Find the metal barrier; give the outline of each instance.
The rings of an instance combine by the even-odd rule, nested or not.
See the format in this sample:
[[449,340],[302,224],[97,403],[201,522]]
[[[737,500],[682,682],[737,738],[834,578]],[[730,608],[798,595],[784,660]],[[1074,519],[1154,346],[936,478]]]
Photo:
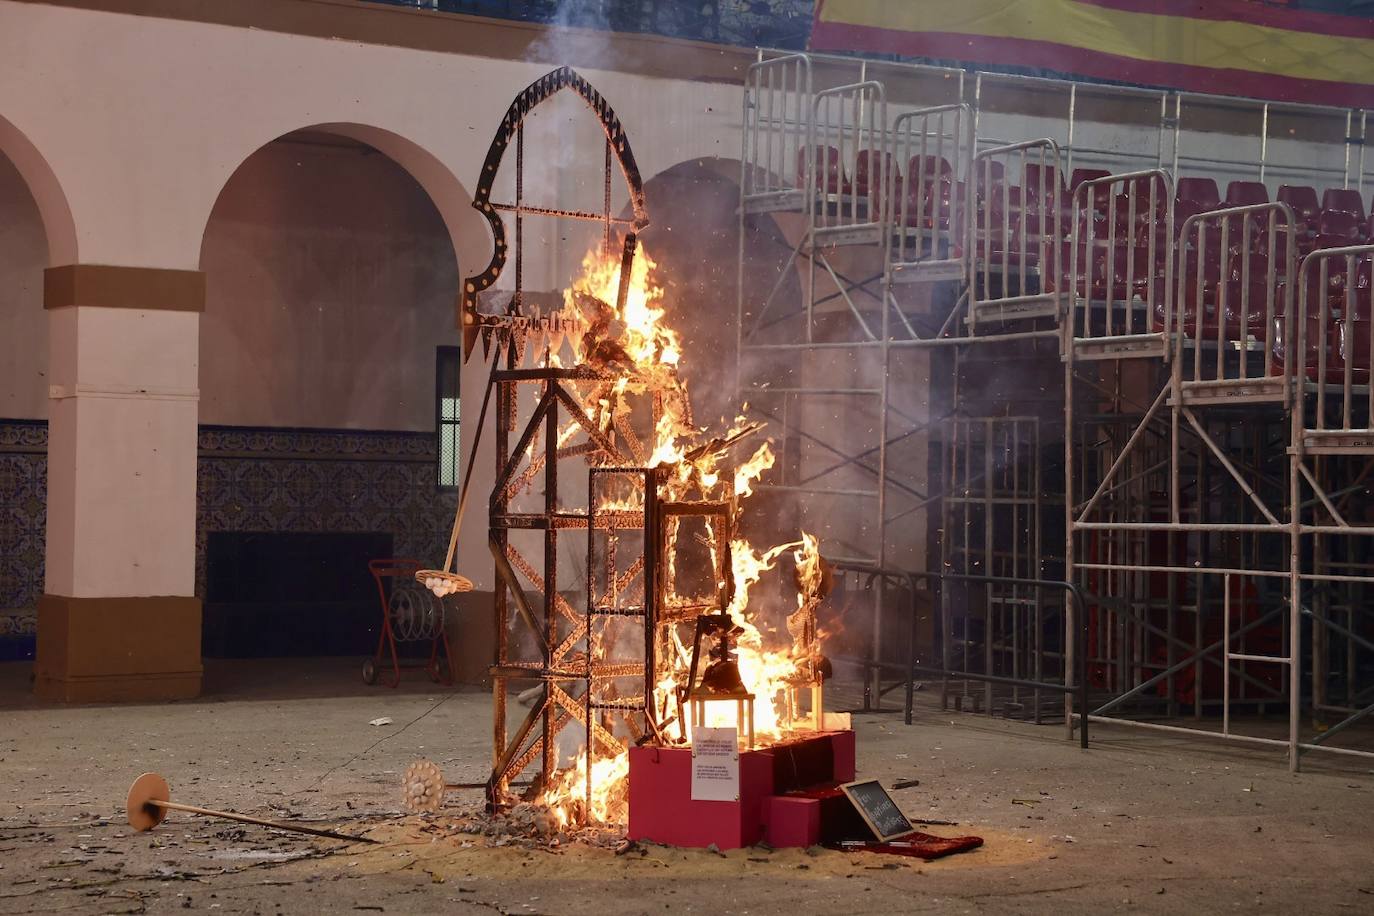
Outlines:
[[968,207],[966,176],[974,148],[974,121],[968,104],[950,104],[900,114],[893,123],[892,147],[898,174],[895,181],[892,213],[893,237],[891,256],[895,282],[964,276],[964,240],[960,233]]
[[1291,372],[1301,386],[1315,389],[1315,409],[1309,417],[1304,402],[1295,407],[1301,416],[1300,429],[1314,440],[1312,446],[1354,445],[1374,439],[1370,429],[1374,408],[1374,385],[1370,385],[1370,370],[1374,339],[1374,245],[1360,245],[1314,251],[1303,260],[1299,276],[1299,310],[1293,334],[1297,341],[1292,353],[1280,346],[1282,360],[1297,367]]
[[886,241],[897,169],[890,151],[884,86],[874,80],[818,91],[813,102],[813,180],[807,181],[807,208],[815,244],[839,245]]
[[[911,594],[910,625],[907,660],[903,668],[905,687],[904,722],[909,725],[913,722],[915,680],[917,675],[926,675],[949,680],[972,680],[977,682],[1035,691],[1059,692],[1065,696],[1065,724],[1068,736],[1072,737],[1075,719],[1079,722],[1080,747],[1088,748],[1088,716],[1089,708],[1086,672],[1083,664],[1086,654],[1087,636],[1085,606],[1081,592],[1075,584],[1066,581],[949,574],[934,572],[885,569],[863,564],[836,562],[830,565],[836,572],[849,572],[869,577],[869,586],[878,578],[903,583]],[[945,582],[957,582],[973,585],[996,585],[1037,589],[1050,588],[1063,591],[1068,595],[1065,632],[1072,635],[1071,643],[1066,641],[1067,654],[1065,683],[1059,683],[950,669],[948,658],[948,625],[943,628],[940,666],[925,665],[917,662],[918,582],[934,583],[941,590]],[[865,663],[868,667],[889,668],[875,657]],[[1079,712],[1074,712],[1075,696]]]
[[749,67],[746,75],[742,130],[741,178],[742,204],[746,212],[763,212],[802,208],[805,190],[814,184],[814,146],[812,128],[812,85],[811,62],[806,54],[793,54],[755,63]]
[[1172,315],[1174,264],[1174,197],[1172,180],[1163,169],[1149,169],[1085,181],[1075,187],[1068,216],[1072,219],[1068,256],[1068,283],[1073,312],[1065,328],[1079,356],[1113,358],[1136,348],[1167,357],[1166,347]]
[[1054,140],[1046,138],[1000,146],[978,152],[973,159],[968,192],[967,247],[969,251],[970,329],[975,331],[979,323],[1059,316],[1062,224],[1061,205],[1062,168],[1059,146]]
[[1296,275],[1296,222],[1292,209],[1282,202],[1233,207],[1189,215],[1182,224],[1178,242],[1179,267],[1172,328],[1176,333],[1176,351],[1183,394],[1187,400],[1224,400],[1230,403],[1286,399],[1290,390],[1284,368],[1275,362],[1275,339],[1291,340],[1293,307],[1293,279]]
[[[1049,502],[1041,476],[1041,420],[1032,416],[954,416],[946,423],[948,445],[943,470],[945,489],[941,503],[940,568],[947,574],[1002,576],[1017,579],[1034,578],[1043,567],[1041,535],[1045,504]],[[986,623],[982,645],[982,663],[989,674],[996,668],[1015,677],[1032,672],[1037,680],[1042,675],[1045,656],[1042,597],[1015,586],[1008,588],[989,586],[983,598]],[[951,627],[945,633],[946,645],[958,640],[957,653],[967,669],[975,646],[967,627],[958,633]],[[942,605],[942,614],[952,610]]]

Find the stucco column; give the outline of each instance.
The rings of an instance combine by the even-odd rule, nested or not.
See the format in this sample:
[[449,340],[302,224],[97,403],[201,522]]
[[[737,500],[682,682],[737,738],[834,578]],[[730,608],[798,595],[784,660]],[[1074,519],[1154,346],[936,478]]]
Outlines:
[[205,275],[199,272],[72,264],[45,272],[45,300],[50,326],[50,386],[46,584],[39,606],[35,691],[44,698],[82,702],[168,699],[195,696],[201,688],[201,606],[194,593],[198,387],[198,323],[205,299]]

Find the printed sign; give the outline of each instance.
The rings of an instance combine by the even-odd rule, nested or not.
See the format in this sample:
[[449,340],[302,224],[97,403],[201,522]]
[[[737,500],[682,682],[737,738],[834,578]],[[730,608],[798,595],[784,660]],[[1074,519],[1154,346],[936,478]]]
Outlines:
[[877,780],[869,780],[845,784],[841,788],[879,840],[887,840],[913,833],[913,827]]
[[734,802],[739,800],[739,769],[738,730],[734,728],[694,728],[692,734],[692,755],[691,800],[696,801],[725,801]]

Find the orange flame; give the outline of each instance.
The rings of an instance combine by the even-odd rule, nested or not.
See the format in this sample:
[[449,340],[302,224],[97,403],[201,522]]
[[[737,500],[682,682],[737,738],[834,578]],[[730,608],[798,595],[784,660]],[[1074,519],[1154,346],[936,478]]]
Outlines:
[[[577,364],[593,364],[622,373],[614,382],[583,394],[585,411],[602,432],[616,429],[629,418],[625,395],[652,391],[658,394],[659,413],[647,448],[649,466],[669,469],[659,495],[669,500],[735,498],[736,506],[751,495],[760,477],[775,465],[776,457],[767,441],[728,474],[718,467],[732,437],[751,430],[741,416],[717,448],[703,438],[703,430],[693,426],[685,382],[677,375],[682,352],[678,334],[664,323],[663,290],[653,282],[654,261],[641,251],[634,261],[623,309],[618,307],[621,260],[596,248],[583,259],[583,274],[565,294],[565,310],[582,316],[590,332],[569,337]],[[741,537],[730,541],[728,569],[716,572],[730,576],[732,599],[726,611],[742,631],[735,640],[736,658],[743,682],[755,696],[754,729],[756,739],[765,743],[784,739],[789,731],[782,714],[784,693],[798,672],[793,648],[769,648],[749,603],[750,588],[772,569],[781,553],[795,548],[799,571],[805,562],[813,571],[802,576],[798,607],[804,604],[811,580],[821,581],[819,547],[816,538],[804,534],[802,540],[759,551]],[[627,816],[628,753],[591,762],[591,805],[587,805],[587,754],[585,748],[573,764],[558,773],[541,797],[561,828],[581,822],[623,823]],[[675,628],[671,630],[669,658],[659,659],[654,700],[658,709],[675,710],[679,686],[685,686],[691,651]],[[707,724],[726,727],[737,724],[734,704],[707,704]],[[599,508],[642,510],[642,500],[633,497],[612,503],[599,499]],[[675,731],[682,740],[691,739],[687,722],[677,722]],[[710,537],[729,536],[708,526]],[[675,544],[669,541],[669,563],[671,568]],[[572,438],[560,432],[560,448]]]

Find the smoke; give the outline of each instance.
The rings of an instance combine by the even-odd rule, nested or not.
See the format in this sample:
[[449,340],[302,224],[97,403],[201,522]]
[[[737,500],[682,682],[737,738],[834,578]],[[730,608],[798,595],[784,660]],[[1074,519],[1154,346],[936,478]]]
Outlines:
[[603,0],[559,0],[553,14],[547,19],[548,29],[528,47],[524,59],[531,62],[556,65],[585,66],[606,60],[609,56],[611,23]]
[[[600,211],[604,205],[601,171],[605,140],[599,125],[582,100],[570,92],[561,92],[530,111],[523,127],[525,153],[521,196],[525,205]],[[547,25],[527,47],[521,59],[531,64],[529,82],[556,67],[569,66],[584,74],[589,67],[606,67],[614,55],[607,4],[601,0],[558,0],[551,13],[538,19]],[[526,290],[556,292],[566,287],[599,233],[593,225],[531,216],[524,221],[525,270],[522,284]],[[515,201],[515,143],[506,153],[497,181],[501,198]],[[617,170],[612,177],[613,208],[628,198]],[[503,290],[514,287],[514,269],[506,270],[497,285]],[[514,221],[507,219],[508,235],[514,244]]]

